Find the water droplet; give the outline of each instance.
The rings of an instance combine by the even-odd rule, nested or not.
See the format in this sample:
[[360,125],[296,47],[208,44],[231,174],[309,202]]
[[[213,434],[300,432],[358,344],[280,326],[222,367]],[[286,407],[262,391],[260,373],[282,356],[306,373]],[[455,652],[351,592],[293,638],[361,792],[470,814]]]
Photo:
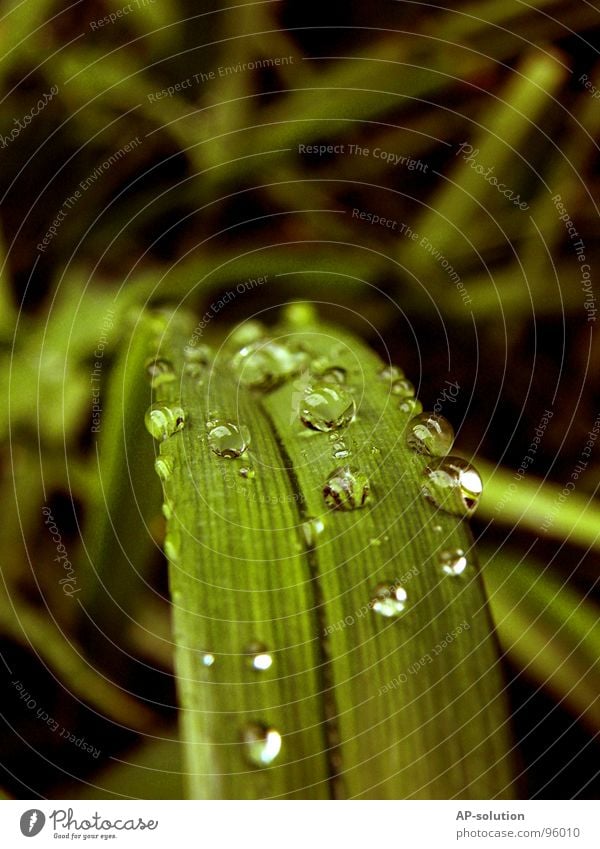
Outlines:
[[415,394],[415,387],[408,379],[400,379],[392,382],[390,389],[392,394],[399,397],[404,400],[414,398]]
[[159,441],[163,441],[182,429],[185,423],[185,417],[183,409],[178,406],[169,406],[162,404],[153,404],[148,410],[145,416],[145,424],[148,431],[153,437]]
[[242,347],[234,356],[231,363],[241,383],[247,387],[264,390],[271,389],[285,381],[302,370],[308,361],[308,355],[300,351],[293,351],[285,345],[268,339],[264,339]]
[[273,728],[258,722],[252,722],[247,724],[243,731],[242,738],[246,757],[250,764],[257,767],[266,767],[271,765],[281,750],[282,740],[281,735]]
[[312,304],[305,302],[294,302],[289,304],[284,308],[283,315],[283,319],[286,324],[298,328],[306,327],[315,324],[317,320],[317,312],[315,308]]
[[318,538],[325,528],[325,524],[323,520],[319,518],[309,518],[301,526],[301,530],[306,544],[309,548],[313,548],[316,546]]
[[374,537],[370,539],[369,544],[372,546],[377,547],[381,546],[382,542],[381,538]]
[[254,319],[250,319],[234,328],[226,342],[227,346],[230,350],[237,350],[265,338],[266,334],[266,328],[262,323]]
[[346,426],[351,422],[356,412],[356,403],[350,394],[340,387],[327,384],[318,383],[307,389],[305,396],[300,405],[300,418],[303,424],[310,429],[325,432],[335,430]]
[[462,549],[455,549],[453,550],[446,550],[439,553],[438,560],[439,564],[444,574],[452,576],[457,576],[462,574],[467,567],[468,563],[467,557]]
[[213,666],[215,662],[215,655],[210,652],[204,652],[201,656],[201,664],[205,667],[209,668]]
[[339,385],[346,383],[347,375],[347,370],[340,366],[328,366],[319,373],[319,379],[321,382]]
[[449,456],[438,460],[430,461],[424,471],[426,480],[423,485],[422,490],[425,497],[437,506],[452,514],[462,516],[470,516],[475,512],[483,489],[481,478],[475,468],[467,461],[462,458],[454,456]]
[[349,467],[340,467],[331,473],[323,488],[323,493],[326,504],[333,509],[348,511],[363,507],[369,495],[369,482],[367,476],[359,470]]
[[375,613],[388,618],[400,616],[404,612],[407,602],[407,594],[405,589],[401,586],[385,584],[380,584],[376,586],[371,603],[372,608]]
[[376,446],[372,446],[371,449],[371,454],[375,456],[378,456],[381,452],[381,450]]
[[184,360],[189,364],[207,365],[210,361],[212,357],[212,350],[205,344],[195,345],[189,344],[184,347],[183,352]]
[[248,657],[250,667],[257,671],[266,671],[273,665],[273,658],[266,645],[258,641],[254,641],[246,649],[246,653]]
[[164,502],[162,506],[162,512],[165,519],[170,520],[173,514],[172,509],[169,503],[165,502]]
[[185,375],[198,383],[202,382],[206,373],[206,367],[200,363],[189,362],[191,363],[185,363],[183,369]]
[[146,361],[145,366],[146,374],[150,382],[151,386],[155,389],[162,385],[175,381],[176,376],[174,367],[170,360],[164,358],[152,357]]
[[401,401],[399,405],[399,409],[403,412],[415,416],[423,412],[423,406],[420,400],[416,398],[408,398]]
[[346,445],[343,441],[338,441],[333,443],[332,447],[333,459],[344,459],[350,456],[350,451]]
[[244,467],[239,470],[239,476],[245,479],[253,479],[257,476],[253,469],[246,467]]
[[174,464],[172,457],[160,456],[156,458],[154,465],[155,471],[159,478],[163,483],[167,481],[173,472]]
[[409,421],[406,439],[407,446],[419,454],[442,457],[448,454],[452,447],[454,439],[454,432],[450,423],[442,416],[435,413],[422,413]]
[[250,433],[247,427],[232,422],[216,421],[212,421],[208,435],[208,441],[210,449],[219,456],[224,458],[233,459],[241,456],[246,450],[250,442]]
[[437,524],[433,526],[433,531],[437,533],[441,533],[443,529],[442,530],[442,526],[438,524]]
[[397,366],[389,364],[382,368],[378,375],[379,379],[385,382],[393,383],[393,382],[404,378],[404,371]]
[[179,549],[178,545],[176,541],[171,535],[167,535],[167,536],[164,542],[164,552],[168,560],[173,564],[177,564],[179,560]]

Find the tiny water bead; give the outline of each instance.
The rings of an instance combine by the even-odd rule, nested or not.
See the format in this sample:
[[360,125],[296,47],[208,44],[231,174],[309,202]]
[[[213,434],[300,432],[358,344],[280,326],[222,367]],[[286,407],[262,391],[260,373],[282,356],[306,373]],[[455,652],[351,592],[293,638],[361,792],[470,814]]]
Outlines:
[[392,584],[387,584],[381,583],[375,587],[371,604],[372,609],[377,614],[389,618],[400,616],[406,608],[408,596],[406,591],[403,587]]
[[145,424],[148,431],[156,440],[161,441],[165,440],[179,431],[184,427],[185,421],[185,415],[183,409],[178,406],[169,406],[162,404],[153,404],[146,413],[145,418]]
[[305,426],[316,431],[327,432],[339,429],[348,425],[352,420],[356,412],[356,404],[351,395],[344,389],[339,386],[319,382],[308,388],[304,398],[300,405],[300,419]]
[[175,381],[176,375],[174,367],[170,360],[162,358],[152,357],[146,361],[145,366],[146,374],[151,384],[152,388],[157,388],[162,385]]
[[366,503],[369,493],[370,487],[368,478],[364,473],[355,468],[347,466],[335,469],[329,476],[323,488],[323,494],[326,504],[331,508],[346,511],[362,508]]
[[164,502],[162,506],[162,512],[165,519],[169,520],[172,518],[173,512],[170,504],[166,502]]
[[468,566],[468,561],[463,549],[455,549],[453,550],[445,550],[439,553],[438,560],[440,567],[443,573],[450,576],[457,576],[462,574]]
[[423,412],[423,406],[420,400],[416,398],[408,398],[401,401],[399,405],[399,409],[403,412],[415,416]]
[[275,729],[259,722],[252,722],[247,724],[243,730],[242,739],[246,758],[251,765],[260,768],[270,766],[279,754],[282,744],[281,734]]
[[209,422],[208,444],[210,448],[214,453],[223,458],[234,459],[240,457],[246,450],[250,443],[250,432],[246,426],[228,421],[218,421]]
[[197,382],[201,382],[204,378],[206,374],[206,366],[200,363],[189,362],[184,364],[183,371],[186,376]]
[[179,560],[179,548],[178,541],[174,537],[167,535],[167,536],[164,542],[164,552],[168,560],[173,564],[177,565]]
[[341,440],[333,443],[332,448],[333,459],[344,459],[350,456],[350,451],[346,444]]
[[169,479],[174,469],[174,460],[170,457],[158,456],[155,461],[154,466],[157,475],[163,483]]
[[259,321],[251,319],[234,328],[227,340],[227,347],[231,350],[238,350],[253,343],[258,342],[265,339],[267,331],[264,325]]
[[242,347],[232,358],[231,364],[241,383],[250,388],[265,390],[272,389],[285,381],[303,369],[308,361],[308,355],[304,352],[291,350],[288,346],[268,339],[263,339]]
[[321,382],[340,385],[346,383],[347,375],[347,370],[340,366],[329,366],[319,372],[319,379]]
[[426,498],[434,504],[449,513],[460,516],[470,516],[475,512],[483,489],[481,477],[475,468],[467,461],[462,458],[454,456],[449,456],[441,459],[430,461],[424,471],[425,481],[422,487],[422,491]]
[[241,467],[238,472],[239,476],[245,479],[253,479],[256,477],[256,473],[253,468],[245,467]]
[[207,365],[210,361],[212,357],[212,350],[205,344],[195,345],[189,344],[184,347],[183,352],[184,359],[187,364],[192,364]]
[[213,666],[215,662],[215,655],[210,652],[203,652],[200,659],[203,666],[209,668]]
[[394,365],[388,364],[380,370],[378,375],[379,379],[385,382],[393,383],[395,381],[403,379],[405,375],[402,369]]
[[454,432],[450,423],[442,416],[435,413],[421,413],[413,418],[409,423],[406,439],[407,446],[417,453],[432,456],[442,457],[448,454],[452,447],[454,439]]
[[403,378],[393,381],[391,384],[390,390],[392,394],[404,400],[414,398],[415,394],[415,387],[408,379]]
[[266,671],[273,665],[273,658],[266,645],[258,641],[253,641],[246,649],[246,653],[250,667],[256,671]]
[[319,518],[309,518],[301,525],[301,529],[304,540],[308,548],[313,548],[316,546],[318,538],[323,532],[325,528],[325,524],[323,520]]

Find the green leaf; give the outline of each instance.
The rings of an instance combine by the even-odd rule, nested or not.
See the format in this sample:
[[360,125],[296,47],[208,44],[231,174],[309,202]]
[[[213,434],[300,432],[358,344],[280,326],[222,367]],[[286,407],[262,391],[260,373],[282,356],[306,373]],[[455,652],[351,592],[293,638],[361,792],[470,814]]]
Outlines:
[[[189,794],[195,798],[446,798],[505,798],[511,795],[510,739],[497,651],[468,528],[458,517],[440,511],[424,500],[420,490],[425,460],[405,447],[405,428],[411,415],[401,411],[389,383],[378,377],[383,363],[358,340],[339,330],[307,319],[302,308],[292,308],[289,320],[272,334],[307,355],[314,374],[325,362],[344,369],[358,406],[356,420],[341,434],[352,454],[350,462],[370,478],[371,493],[363,510],[330,510],[325,503],[322,490],[330,472],[345,461],[333,459],[329,434],[309,431],[298,420],[297,406],[311,377],[302,373],[265,394],[244,387],[230,361],[234,347],[227,341],[202,375],[186,366],[183,350],[191,335],[166,328],[163,355],[172,362],[177,379],[157,387],[157,401],[185,412],[185,427],[160,443],[160,458],[170,471],[164,482],[178,684],[182,713],[182,738],[190,777]],[[206,423],[217,416],[249,428],[251,445],[238,460],[216,456],[207,441]],[[283,735],[282,751],[268,768],[253,767],[242,741],[247,723],[262,723]],[[370,605],[377,584],[404,586],[408,598],[406,610],[398,618],[378,615]],[[443,576],[437,561],[441,548],[462,548],[471,564],[462,576]],[[256,639],[267,645],[274,662],[263,672],[252,670],[245,650]],[[325,523],[323,533],[307,536],[306,523],[315,518]],[[205,666],[206,652],[215,662]]]

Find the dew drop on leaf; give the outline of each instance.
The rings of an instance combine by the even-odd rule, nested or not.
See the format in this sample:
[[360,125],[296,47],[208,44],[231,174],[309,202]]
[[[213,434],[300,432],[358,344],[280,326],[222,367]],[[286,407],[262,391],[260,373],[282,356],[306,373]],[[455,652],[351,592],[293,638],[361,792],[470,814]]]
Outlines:
[[145,418],[145,424],[148,431],[156,440],[163,441],[182,429],[185,423],[185,415],[183,409],[178,406],[169,406],[162,404],[153,404],[146,413]]
[[312,549],[316,546],[318,538],[323,532],[325,528],[325,524],[323,520],[319,518],[308,518],[301,526],[302,535],[308,548]]
[[434,504],[449,513],[460,516],[470,516],[475,512],[483,489],[481,477],[473,466],[461,457],[449,456],[441,459],[430,461],[424,470],[425,479],[422,487],[422,491],[426,498]]
[[215,655],[210,652],[203,652],[201,656],[201,664],[205,667],[209,668],[213,666],[215,662]]
[[308,388],[300,405],[300,419],[305,426],[313,430],[328,432],[347,426],[352,420],[356,412],[356,404],[351,395],[341,387],[323,383],[317,383]]
[[420,400],[413,398],[408,398],[401,401],[399,405],[399,409],[403,412],[415,416],[423,412],[423,406]]
[[369,494],[369,481],[366,475],[357,469],[346,466],[335,469],[329,476],[323,488],[323,493],[326,504],[331,508],[346,511],[358,509],[364,506]]
[[308,354],[298,351],[293,351],[286,345],[268,339],[264,339],[244,346],[232,358],[231,365],[241,383],[245,386],[256,389],[269,390],[279,385],[303,369],[308,361]]
[[418,454],[441,457],[447,455],[452,448],[454,437],[454,432],[450,423],[442,416],[435,413],[421,413],[409,421],[406,439],[407,446]]
[[175,381],[176,377],[174,366],[170,360],[163,358],[158,358],[152,357],[145,362],[145,371],[151,386],[155,389],[162,385]]
[[266,671],[273,665],[273,658],[266,645],[258,641],[253,641],[246,649],[246,653],[250,667],[256,671]]
[[214,453],[223,458],[234,459],[241,456],[246,450],[250,443],[250,432],[246,426],[227,421],[211,421],[208,436],[208,443],[210,448]]
[[405,610],[407,603],[407,592],[403,587],[392,584],[387,584],[383,583],[376,586],[373,595],[371,602],[371,607],[376,614],[389,618],[400,616]]
[[155,470],[160,480],[164,483],[169,479],[173,471],[174,465],[173,459],[170,457],[160,456],[156,458],[154,465]]
[[256,767],[266,767],[271,765],[281,751],[282,739],[280,733],[273,728],[259,722],[252,722],[247,724],[243,730],[242,739],[246,758],[250,764]]
[[183,352],[184,359],[187,364],[193,364],[206,365],[211,361],[213,353],[210,347],[204,344],[194,345],[189,344],[184,347]]
[[379,379],[387,383],[392,383],[395,381],[403,379],[405,375],[402,369],[394,365],[389,364],[382,368],[378,375]]
[[319,381],[325,383],[341,385],[346,383],[347,375],[346,369],[340,366],[328,366],[319,373]]
[[438,562],[443,573],[450,576],[457,576],[462,574],[468,566],[468,561],[463,549],[454,549],[441,551],[438,556]]

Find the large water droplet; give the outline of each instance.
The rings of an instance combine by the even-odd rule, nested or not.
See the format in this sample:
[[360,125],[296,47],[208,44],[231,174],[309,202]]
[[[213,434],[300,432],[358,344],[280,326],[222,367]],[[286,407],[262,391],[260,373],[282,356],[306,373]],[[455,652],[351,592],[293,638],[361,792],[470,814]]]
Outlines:
[[154,466],[156,473],[161,481],[164,483],[170,478],[174,468],[174,463],[172,457],[160,456],[155,459]]
[[273,665],[273,658],[266,645],[258,641],[254,641],[246,649],[246,653],[250,667],[256,671],[266,671]]
[[210,423],[210,429],[208,435],[208,443],[211,450],[220,457],[231,459],[239,457],[245,452],[250,443],[250,432],[246,426],[227,421],[214,421]]
[[162,404],[153,404],[148,410],[145,416],[145,424],[148,431],[153,437],[159,441],[163,441],[182,429],[185,423],[185,417],[183,409],[178,406],[169,406]]
[[242,347],[234,356],[231,362],[233,368],[242,384],[251,388],[266,390],[270,389],[282,383],[295,374],[302,370],[308,360],[308,355],[300,351],[293,351],[285,345],[268,339],[264,339]]
[[307,547],[312,549],[316,546],[318,538],[325,529],[325,525],[323,520],[319,518],[309,518],[301,526],[301,530]]
[[146,361],[145,366],[146,374],[153,389],[155,389],[162,385],[175,381],[176,375],[174,367],[171,361],[165,358],[153,357]]
[[266,767],[271,765],[280,752],[282,743],[281,735],[273,728],[259,722],[252,722],[247,724],[243,731],[242,738],[246,757],[250,764],[257,767]]
[[461,516],[471,516],[476,509],[483,489],[482,480],[475,468],[467,461],[462,458],[454,456],[449,456],[438,460],[430,461],[424,471],[425,480],[422,490],[427,499],[447,512]]
[[340,387],[328,384],[317,383],[307,389],[305,396],[300,405],[300,418],[304,425],[313,430],[327,432],[347,426],[352,420],[356,411],[356,405],[354,400],[348,392]]
[[374,612],[380,615],[388,618],[400,616],[405,610],[407,603],[407,592],[403,587],[392,584],[382,584],[376,585],[371,603],[371,606]]
[[435,413],[420,413],[409,422],[406,440],[408,447],[417,453],[432,456],[442,457],[448,454],[452,447],[454,439],[454,432],[450,423],[442,416]]
[[462,574],[468,566],[468,561],[463,549],[454,549],[452,550],[445,550],[439,553],[438,557],[438,561],[441,569],[444,574],[452,576],[457,576]]
[[348,511],[363,507],[369,495],[369,481],[366,475],[357,469],[346,466],[338,468],[331,473],[323,488],[323,493],[326,504],[333,509]]

